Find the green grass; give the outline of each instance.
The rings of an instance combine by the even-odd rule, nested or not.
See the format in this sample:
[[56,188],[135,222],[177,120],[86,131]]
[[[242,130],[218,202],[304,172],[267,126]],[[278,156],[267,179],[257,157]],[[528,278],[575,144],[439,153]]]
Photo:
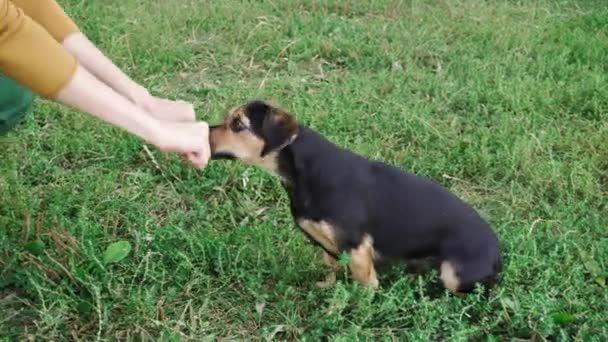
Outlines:
[[[458,299],[434,288],[435,272],[416,278],[397,269],[381,278],[381,289],[373,294],[343,276],[334,287],[322,290],[313,285],[326,274],[317,250],[293,226],[285,196],[277,180],[259,170],[232,163],[214,162],[201,172],[184,166],[178,157],[152,151],[161,168],[157,168],[139,141],[86,115],[40,100],[25,123],[0,141],[0,337],[27,339],[201,339],[208,337],[235,339],[317,339],[322,335],[345,339],[449,340],[530,338],[536,340],[604,340],[608,339],[608,13],[604,1],[373,1],[226,1],[93,1],[63,0],[66,10],[114,61],[157,94],[193,101],[200,119],[216,121],[229,107],[255,97],[271,97],[292,111],[303,122],[344,147],[435,179],[469,201],[492,223],[505,249],[505,269],[502,282],[487,300],[475,294]],[[131,242],[134,250],[118,264],[102,265],[105,248],[119,239]],[[38,239],[45,244],[39,253],[25,245]]]

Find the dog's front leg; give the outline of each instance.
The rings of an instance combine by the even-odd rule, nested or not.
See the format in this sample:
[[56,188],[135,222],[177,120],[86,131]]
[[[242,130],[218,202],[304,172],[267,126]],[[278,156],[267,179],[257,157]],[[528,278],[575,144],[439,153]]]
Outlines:
[[340,268],[340,267],[335,258],[325,251],[322,251],[323,255],[323,260],[325,264],[330,268],[330,272],[328,273],[323,281],[318,281],[316,284],[317,287],[322,288],[326,288],[334,284],[336,280],[336,273]]
[[363,285],[372,289],[377,289],[379,285],[374,263],[374,253],[372,239],[366,236],[357,248],[351,250],[350,255],[349,268],[354,279]]

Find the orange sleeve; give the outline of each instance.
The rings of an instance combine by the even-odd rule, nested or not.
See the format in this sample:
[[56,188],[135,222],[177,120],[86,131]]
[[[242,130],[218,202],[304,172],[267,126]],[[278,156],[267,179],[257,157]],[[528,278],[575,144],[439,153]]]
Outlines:
[[61,43],[70,33],[79,32],[79,28],[65,12],[61,6],[54,0],[11,0],[14,5],[23,10],[25,14],[31,18],[44,28],[56,40]]
[[55,98],[57,94],[70,80],[76,69],[77,63],[76,59],[72,56],[41,26],[26,15],[9,0],[0,0],[0,73],[5,75],[42,96],[49,98]]

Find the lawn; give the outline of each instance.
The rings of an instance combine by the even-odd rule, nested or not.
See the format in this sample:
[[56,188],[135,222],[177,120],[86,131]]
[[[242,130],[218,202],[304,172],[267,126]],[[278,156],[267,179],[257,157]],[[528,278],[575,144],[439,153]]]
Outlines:
[[[438,277],[434,271],[415,278],[397,267],[381,277],[381,288],[374,294],[342,275],[334,286],[323,290],[314,286],[326,273],[317,248],[308,243],[291,221],[287,198],[276,179],[262,171],[234,163],[216,161],[201,171],[187,167],[176,155],[165,155],[92,117],[37,99],[33,112],[17,130],[0,138],[0,336],[7,339],[93,340],[98,339],[170,340],[257,339],[394,339],[411,341],[512,339],[555,340],[608,340],[608,9],[603,1],[303,1],[108,0],[104,1],[59,0],[87,34],[122,68],[156,94],[194,102],[199,117],[214,123],[230,107],[256,97],[272,98],[295,114],[299,120],[344,147],[434,179],[470,202],[491,222],[506,252],[503,279],[488,298],[476,293],[463,298],[454,297],[434,285]],[[126,258],[114,263],[103,263],[107,247],[121,240],[133,246]]]

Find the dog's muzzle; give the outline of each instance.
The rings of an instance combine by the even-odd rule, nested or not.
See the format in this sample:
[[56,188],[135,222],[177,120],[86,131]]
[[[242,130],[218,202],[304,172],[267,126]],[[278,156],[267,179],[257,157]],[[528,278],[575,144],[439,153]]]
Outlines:
[[216,153],[212,153],[210,159],[215,160],[233,160],[238,159],[232,154],[223,152],[220,152]]
[[222,127],[222,125],[215,125],[209,127],[209,141],[211,153],[210,159],[215,160],[222,160],[220,159],[229,160],[233,160],[237,158],[232,154],[228,152],[224,152],[220,151],[216,152],[215,149],[215,144],[213,140],[213,131]]

